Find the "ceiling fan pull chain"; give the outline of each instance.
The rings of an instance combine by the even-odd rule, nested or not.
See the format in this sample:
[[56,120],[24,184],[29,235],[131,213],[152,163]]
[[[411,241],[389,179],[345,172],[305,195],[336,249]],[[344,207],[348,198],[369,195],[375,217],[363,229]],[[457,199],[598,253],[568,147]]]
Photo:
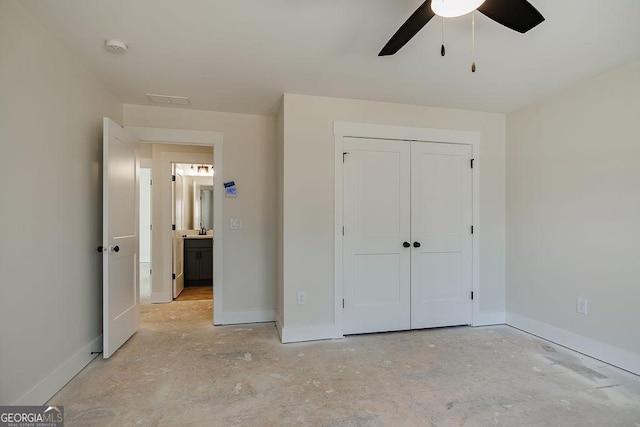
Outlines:
[[442,21],[441,38],[442,43],[441,46],[441,56],[443,56],[444,58],[446,51],[445,53],[444,30],[444,17],[442,17]]
[[472,14],[472,59],[471,70],[474,74],[476,70],[475,55],[475,11],[473,11]]

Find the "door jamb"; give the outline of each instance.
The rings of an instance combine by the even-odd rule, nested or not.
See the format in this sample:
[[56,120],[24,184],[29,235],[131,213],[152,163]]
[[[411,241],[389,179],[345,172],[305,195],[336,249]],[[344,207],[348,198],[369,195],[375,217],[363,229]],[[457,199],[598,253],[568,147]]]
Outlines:
[[[224,137],[223,132],[143,127],[125,126],[127,130],[137,136],[140,142],[185,145],[213,146],[213,157],[212,162],[217,180],[223,181],[223,143]],[[220,324],[222,318],[223,277],[223,230],[223,203],[224,199],[221,185],[214,185],[214,238],[217,246],[220,250],[214,250],[214,297],[213,324]],[[166,294],[163,302],[171,302],[172,285],[168,275],[163,281],[162,288],[163,295]]]
[[[334,293],[335,297],[334,312],[334,338],[343,338],[343,282],[342,278],[343,266],[343,153],[344,137],[394,140],[418,142],[428,142],[471,145],[474,164],[472,171],[472,223],[474,230],[472,237],[472,290],[475,296],[479,296],[480,283],[479,266],[479,254],[480,232],[478,225],[479,221],[479,167],[481,132],[425,128],[360,123],[346,122],[334,122],[335,153],[334,200]],[[479,297],[474,297],[472,304],[472,325],[475,325],[479,316]]]

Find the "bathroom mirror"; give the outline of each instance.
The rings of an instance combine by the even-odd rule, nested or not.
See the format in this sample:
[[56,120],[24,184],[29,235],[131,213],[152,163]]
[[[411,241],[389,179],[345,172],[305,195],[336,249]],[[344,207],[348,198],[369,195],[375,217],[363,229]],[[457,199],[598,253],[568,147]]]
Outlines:
[[201,220],[201,224],[208,230],[213,229],[213,186],[200,186],[200,191],[199,193],[201,213],[200,216]]
[[193,198],[193,203],[192,219],[194,229],[199,229],[203,226],[208,230],[213,230],[213,179],[198,178],[193,180],[192,194]]

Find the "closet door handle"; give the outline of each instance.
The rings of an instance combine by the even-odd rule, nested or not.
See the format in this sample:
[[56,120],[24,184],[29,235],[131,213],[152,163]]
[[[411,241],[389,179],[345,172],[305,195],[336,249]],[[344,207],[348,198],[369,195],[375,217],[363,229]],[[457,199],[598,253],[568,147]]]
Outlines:
[[410,243],[406,241],[404,243],[403,241],[403,246],[404,248],[408,248],[410,247]]
[[420,243],[416,241],[416,242],[413,243],[414,248],[418,248],[422,246],[421,245]]

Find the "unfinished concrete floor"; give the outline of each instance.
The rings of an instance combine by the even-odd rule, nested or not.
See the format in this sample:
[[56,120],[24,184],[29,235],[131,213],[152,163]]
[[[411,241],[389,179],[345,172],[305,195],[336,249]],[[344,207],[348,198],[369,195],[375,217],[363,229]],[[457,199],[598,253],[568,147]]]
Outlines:
[[640,426],[640,378],[506,326],[475,328],[453,328],[357,336],[340,340],[282,345],[279,341],[275,327],[272,323],[222,327],[211,326],[212,301],[186,301],[142,307],[141,328],[110,360],[96,359],[50,400],[51,404],[64,405],[67,425],[232,426],[310,425],[329,426],[368,426],[432,425],[443,426]]

